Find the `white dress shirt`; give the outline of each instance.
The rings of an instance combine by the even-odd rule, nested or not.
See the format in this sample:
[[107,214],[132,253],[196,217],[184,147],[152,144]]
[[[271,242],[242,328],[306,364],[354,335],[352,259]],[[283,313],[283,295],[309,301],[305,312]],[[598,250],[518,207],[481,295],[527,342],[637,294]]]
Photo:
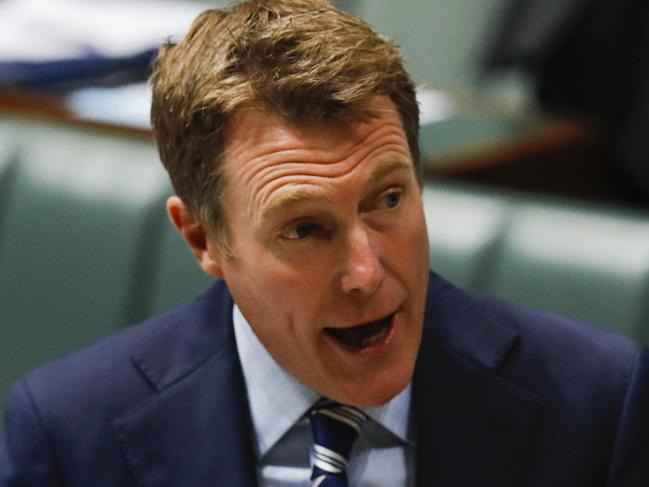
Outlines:
[[[257,460],[257,471],[260,487],[309,487],[312,464],[309,453],[312,441],[310,426],[305,414],[321,396],[309,389],[279,366],[259,341],[236,304],[233,310],[233,317],[236,342],[245,380],[254,430]],[[410,413],[410,402],[411,388],[410,383],[401,393],[383,406],[363,409],[370,419],[363,424],[362,431],[352,450],[349,461],[348,475],[351,487],[414,487],[415,430]]]

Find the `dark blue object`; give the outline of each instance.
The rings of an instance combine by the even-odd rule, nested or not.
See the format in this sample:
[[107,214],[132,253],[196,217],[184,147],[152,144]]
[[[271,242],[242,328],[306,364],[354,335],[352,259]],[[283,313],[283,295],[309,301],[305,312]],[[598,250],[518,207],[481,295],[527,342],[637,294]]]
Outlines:
[[22,61],[0,61],[0,85],[8,87],[17,87],[32,90],[43,91],[47,90],[64,91],[80,87],[94,85],[114,85],[143,80],[148,77],[151,63],[158,49],[149,49],[129,56],[113,57],[91,54],[80,58],[48,61],[44,62]]

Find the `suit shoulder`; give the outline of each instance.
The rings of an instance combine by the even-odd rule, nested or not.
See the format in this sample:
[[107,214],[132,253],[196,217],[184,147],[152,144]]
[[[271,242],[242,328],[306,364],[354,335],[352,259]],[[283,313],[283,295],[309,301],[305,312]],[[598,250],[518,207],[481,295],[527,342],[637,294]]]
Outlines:
[[589,355],[594,362],[625,363],[638,353],[640,345],[630,339],[600,327],[544,310],[515,304],[500,298],[473,291],[463,290],[433,275],[432,282],[433,294],[440,294],[432,299],[436,303],[433,313],[442,317],[443,321],[463,324],[462,328],[455,327],[443,332],[452,335],[456,333],[477,335],[483,338],[487,336],[511,335],[517,337],[517,346],[522,347],[530,353],[545,354],[556,359],[563,357],[568,363],[582,355]]
[[474,293],[470,293],[484,320],[487,330],[508,329],[516,338],[503,360],[500,369],[501,376],[541,397],[553,397],[555,401],[562,400],[574,405],[583,404],[589,394],[602,394],[608,398],[599,400],[603,411],[606,403],[610,400],[609,407],[620,408],[633,377],[637,372],[637,362],[648,353],[644,347],[630,339],[600,327],[546,311],[510,303],[501,299]]
[[462,290],[442,280],[433,280],[430,295],[428,333],[433,339],[428,343],[440,343],[447,357],[462,370],[472,374],[478,371],[480,377],[489,377],[542,406],[538,436],[553,444],[559,434],[565,447],[572,440],[575,451],[586,445],[596,445],[602,451],[614,444],[624,424],[629,425],[634,412],[645,410],[649,379],[649,353],[645,348],[629,339],[600,328],[544,311],[513,304],[501,299]]
[[581,365],[586,369],[591,369],[597,364],[609,369],[619,366],[627,366],[642,347],[631,339],[601,327],[544,310],[518,305],[496,298],[478,295],[476,301],[483,311],[490,316],[489,322],[494,326],[510,326],[520,336],[519,345],[528,352],[561,362],[565,365],[573,364],[577,366]]
[[24,384],[39,405],[73,411],[78,403],[114,405],[118,409],[123,408],[148,396],[156,389],[156,384],[141,369],[138,358],[152,355],[169,357],[171,362],[178,357],[207,355],[217,346],[219,323],[224,317],[213,308],[220,302],[228,302],[229,296],[224,285],[219,283],[193,302],[144,321],[61,358],[49,362],[35,369],[25,377]]

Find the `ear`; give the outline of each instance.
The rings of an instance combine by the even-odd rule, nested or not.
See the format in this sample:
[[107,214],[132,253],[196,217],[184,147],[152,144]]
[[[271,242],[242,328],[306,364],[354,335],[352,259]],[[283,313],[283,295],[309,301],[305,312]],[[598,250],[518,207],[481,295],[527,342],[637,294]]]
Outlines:
[[199,265],[204,272],[217,278],[223,278],[222,268],[222,264],[224,257],[218,246],[212,242],[203,226],[200,222],[189,210],[181,199],[177,196],[173,196],[167,199],[166,207],[168,215],[171,221],[180,233],[193,253]]

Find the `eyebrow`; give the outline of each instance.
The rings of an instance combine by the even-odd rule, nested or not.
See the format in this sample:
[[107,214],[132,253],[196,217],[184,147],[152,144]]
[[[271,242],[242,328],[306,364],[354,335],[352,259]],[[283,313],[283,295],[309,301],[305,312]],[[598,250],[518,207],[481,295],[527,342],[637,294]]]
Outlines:
[[407,171],[413,170],[413,165],[411,161],[407,159],[403,159],[394,159],[387,163],[379,165],[378,167],[374,169],[370,175],[370,183],[377,183],[386,176],[394,172],[406,170]]
[[273,214],[290,205],[314,199],[314,194],[310,191],[302,189],[298,189],[280,195],[272,199],[264,212],[266,214]]
[[[314,193],[304,189],[298,189],[282,194],[272,199],[268,205],[264,213],[268,215],[276,213],[286,207],[303,202],[315,199]],[[407,159],[394,159],[387,163],[381,165],[373,170],[369,177],[369,181],[370,185],[375,184],[390,174],[399,171],[408,171],[413,170],[413,164]]]

